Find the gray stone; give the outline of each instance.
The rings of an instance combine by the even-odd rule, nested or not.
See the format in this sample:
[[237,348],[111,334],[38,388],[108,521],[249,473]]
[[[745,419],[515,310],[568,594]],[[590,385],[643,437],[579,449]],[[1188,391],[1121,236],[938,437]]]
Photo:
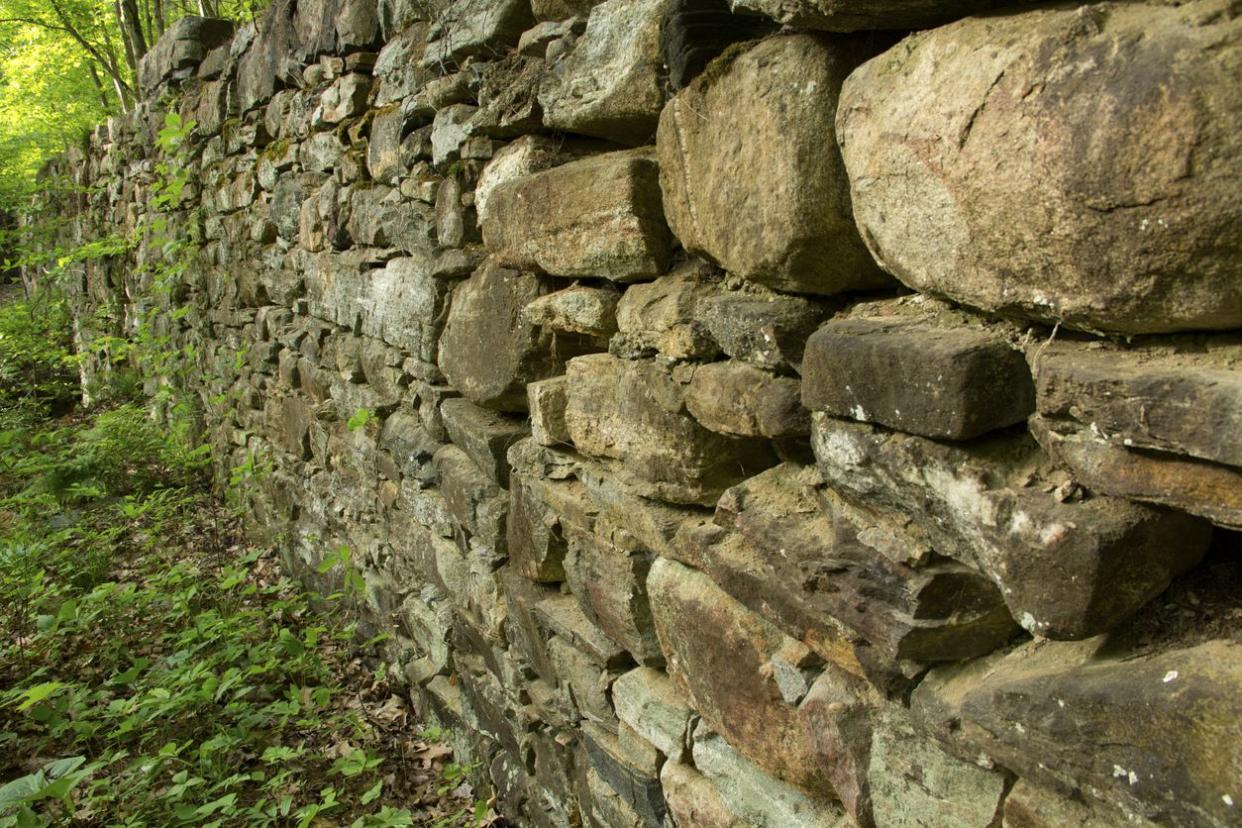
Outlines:
[[521,309],[539,296],[551,291],[543,277],[503,268],[489,262],[455,290],[446,326],[439,342],[439,366],[449,380],[467,398],[479,405],[501,411],[524,411],[527,405],[526,385],[530,382],[563,373],[565,359],[575,351],[562,337],[555,348],[552,333],[521,320]]
[[730,357],[777,370],[800,369],[806,340],[828,312],[827,308],[803,298],[783,295],[769,290],[751,290],[722,292],[702,299],[696,306],[695,315],[724,353]]
[[847,74],[869,54],[866,50],[844,42],[831,42],[809,35],[773,37],[747,49],[733,48],[668,103],[661,116],[657,142],[665,212],[674,234],[688,250],[720,264],[726,270],[759,284],[792,292],[826,294],[879,287],[890,281],[874,264],[854,226],[847,175],[832,137],[837,95]]
[[294,57],[298,38],[293,21],[296,4],[293,0],[275,0],[267,9],[257,26],[255,36],[247,42],[244,38],[238,38],[238,45],[245,43],[244,50],[238,55],[237,88],[241,111],[246,112],[268,101],[278,89],[285,86],[300,87],[301,62]]
[[678,762],[689,748],[691,711],[684,697],[664,672],[647,667],[639,667],[617,678],[612,687],[612,696],[618,718],[630,727],[668,758]]
[[1014,618],[1030,632],[1052,638],[1086,638],[1117,626],[1168,585],[1171,578],[1197,563],[1206,548],[1210,528],[1196,519],[1102,496],[1074,502],[1056,494],[1067,481],[1028,436],[998,437],[954,445],[836,420],[818,413],[813,416],[813,446],[821,473],[828,484],[872,505],[906,514],[925,533],[936,550],[977,568],[997,584]]
[[[1242,22],[1222,0],[1200,0],[1176,6],[1150,3],[1034,10],[1026,13],[972,18],[913,36],[852,74],[842,92],[837,131],[850,177],[855,215],[870,249],[883,267],[915,289],[988,310],[1084,329],[1133,333],[1234,328],[1242,324],[1242,284],[1234,277],[1242,209],[1237,156],[1242,149],[1242,111],[1233,81],[1242,69]],[[1231,90],[1203,98],[1202,89]]]
[[962,440],[1024,421],[1034,409],[1034,383],[1023,355],[998,336],[982,329],[948,327],[897,317],[854,317],[829,321],[808,339],[803,366],[802,401],[808,408],[938,439]]
[[432,162],[437,168],[444,166],[458,158],[461,147],[472,134],[473,128],[471,121],[477,108],[466,104],[455,104],[437,112],[431,130]]
[[617,305],[621,295],[614,288],[599,288],[576,285],[536,299],[522,310],[523,317],[532,324],[547,327],[553,330],[590,336],[605,339],[617,330]]
[[483,240],[504,264],[519,267],[535,267],[553,275],[600,277],[623,282],[656,277],[667,269],[671,254],[671,238],[664,223],[655,158],[650,149],[610,153],[562,165],[501,184],[490,192],[482,219]]
[[516,46],[521,35],[533,22],[529,0],[452,0],[437,17],[421,64],[425,67],[443,67],[456,65],[463,58],[473,55],[485,56]]
[[693,758],[695,766],[714,786],[738,824],[753,828],[852,828],[854,823],[839,807],[826,800],[810,796],[803,790],[774,778],[740,754],[720,735],[712,732],[701,724],[694,734]]
[[234,22],[224,19],[192,16],[185,16],[172,23],[140,61],[138,68],[139,85],[145,94],[151,95],[160,84],[177,76],[188,77],[190,73],[212,50],[228,42],[233,36]]
[[442,418],[453,443],[463,449],[481,470],[502,487],[508,488],[509,483],[509,467],[506,455],[509,447],[529,434],[529,427],[524,421],[482,408],[464,399],[446,399],[441,406]]
[[633,145],[650,143],[665,99],[661,79],[660,24],[669,0],[608,0],[591,9],[585,32],[568,54],[552,64],[538,93],[546,125],[555,129],[600,137]]
[[601,354],[581,357],[570,361],[567,368],[568,398],[566,421],[573,444],[586,455],[620,461],[614,472],[639,493],[679,503],[711,503],[725,488],[752,471],[772,464],[769,447],[762,441],[726,437],[703,428],[685,411],[683,386],[665,369],[653,361],[632,362]]
[[890,707],[875,720],[869,767],[870,792],[876,825],[897,828],[938,828],[947,824],[964,828],[989,828],[995,825],[1006,792],[1007,780],[1003,774],[954,757],[946,753],[934,741],[916,733],[904,708]]
[[349,73],[336,80],[323,94],[321,101],[323,121],[328,124],[336,124],[362,114],[366,109],[372,82],[369,76],[358,73]]

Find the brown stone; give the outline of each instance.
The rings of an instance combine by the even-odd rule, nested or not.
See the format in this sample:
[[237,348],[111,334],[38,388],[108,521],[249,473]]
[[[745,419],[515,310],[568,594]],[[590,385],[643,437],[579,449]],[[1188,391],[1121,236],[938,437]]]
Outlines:
[[874,264],[853,224],[847,176],[833,137],[837,95],[845,76],[870,53],[844,41],[830,43],[809,34],[766,39],[748,49],[732,48],[664,107],[657,139],[665,213],[675,235],[686,248],[751,281],[791,292],[827,294],[882,286],[890,281]]
[[1235,79],[1242,70],[1242,19],[1229,11],[1226,0],[1199,0],[1174,6],[1155,2],[1038,9],[1022,13],[980,16],[916,34],[853,72],[842,90],[837,133],[849,173],[855,217],[871,251],[883,267],[914,289],[995,312],[1083,329],[1134,334],[1196,329],[1231,329],[1242,325],[1242,284],[1236,277],[1242,217],[1242,173],[1235,161],[1242,149],[1242,108]]
[[521,177],[495,187],[489,195],[482,226],[485,245],[506,265],[537,268],[553,275],[601,277],[620,282],[656,277],[667,269],[671,254],[671,238],[664,221],[655,156],[649,148],[603,154]]
[[683,386],[664,368],[653,361],[628,361],[601,354],[571,359],[567,369],[568,396],[566,422],[575,447],[587,455],[619,461],[614,472],[639,493],[679,503],[710,503],[727,487],[752,470],[757,470],[773,462],[766,442],[726,437],[703,428],[685,411]]

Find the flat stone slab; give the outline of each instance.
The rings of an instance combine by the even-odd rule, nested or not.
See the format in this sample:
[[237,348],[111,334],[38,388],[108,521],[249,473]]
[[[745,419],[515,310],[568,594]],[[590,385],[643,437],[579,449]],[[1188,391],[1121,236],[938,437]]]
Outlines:
[[568,163],[500,184],[490,192],[482,226],[485,245],[503,262],[512,266],[536,268],[552,275],[600,277],[620,282],[654,278],[667,270],[671,255],[671,237],[665,224],[654,152],[646,149],[608,153]]

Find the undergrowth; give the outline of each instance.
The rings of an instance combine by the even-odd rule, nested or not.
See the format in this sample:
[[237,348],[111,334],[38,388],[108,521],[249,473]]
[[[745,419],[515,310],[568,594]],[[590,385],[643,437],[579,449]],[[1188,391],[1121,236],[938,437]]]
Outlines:
[[0,629],[0,828],[67,824],[138,826],[327,826],[482,825],[491,815],[486,802],[477,802],[466,780],[471,769],[452,762],[452,751],[413,725],[408,709],[356,655],[360,645],[342,607],[356,579],[341,577],[343,593],[316,596],[282,575],[274,552],[243,543],[236,518],[205,485],[205,452],[179,444],[139,404],[121,404],[90,414],[65,412],[74,374],[62,336],[34,344],[41,326],[60,324],[19,304],[0,309]]

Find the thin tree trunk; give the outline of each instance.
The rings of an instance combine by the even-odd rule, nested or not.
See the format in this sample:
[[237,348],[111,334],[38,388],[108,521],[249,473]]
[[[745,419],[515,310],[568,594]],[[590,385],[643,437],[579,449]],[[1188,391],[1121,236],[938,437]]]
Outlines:
[[103,84],[96,66],[94,62],[89,64],[89,68],[92,81],[96,89],[105,112],[111,112],[112,109],[106,93],[106,89]]
[[158,32],[161,36],[166,30],[166,25],[163,0],[150,0],[154,9],[155,20]]

